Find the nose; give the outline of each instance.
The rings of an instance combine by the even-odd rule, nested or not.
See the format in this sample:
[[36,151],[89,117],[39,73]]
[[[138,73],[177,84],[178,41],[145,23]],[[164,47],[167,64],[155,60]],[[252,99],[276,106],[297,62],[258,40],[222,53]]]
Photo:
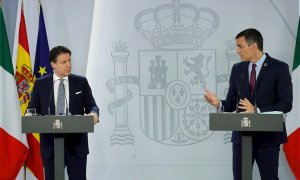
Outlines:
[[240,54],[240,48],[236,48],[236,53],[239,54]]
[[69,60],[66,64],[67,67],[71,67],[71,62]]

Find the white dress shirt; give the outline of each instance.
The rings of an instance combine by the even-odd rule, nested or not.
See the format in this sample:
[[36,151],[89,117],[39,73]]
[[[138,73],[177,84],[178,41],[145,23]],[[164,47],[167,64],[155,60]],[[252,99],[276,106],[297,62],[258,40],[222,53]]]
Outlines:
[[[60,80],[58,80],[62,78],[59,78],[54,72],[53,74],[53,83],[54,87],[53,85],[54,91],[54,97],[55,109],[57,106],[57,101],[58,91]],[[68,76],[67,76],[63,78],[65,80],[63,81],[65,90],[66,101],[65,104],[67,108],[68,106],[68,112],[69,110],[69,85]],[[68,114],[70,114],[69,111]]]

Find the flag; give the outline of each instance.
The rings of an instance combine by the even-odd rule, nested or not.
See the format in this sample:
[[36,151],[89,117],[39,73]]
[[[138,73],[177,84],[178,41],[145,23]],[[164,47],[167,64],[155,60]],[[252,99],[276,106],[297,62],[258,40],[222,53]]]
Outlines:
[[[44,19],[42,6],[40,2],[39,18],[38,35],[37,41],[35,58],[34,67],[34,77],[33,81],[35,82],[36,79],[45,75],[53,72],[51,67],[48,61],[49,49],[48,41],[46,31]],[[28,157],[26,164],[30,169],[33,173],[39,180],[44,178],[43,166],[40,151],[40,137],[38,133],[33,133],[29,139],[28,137],[28,144],[30,149]]]
[[27,107],[30,100],[30,94],[33,88],[34,83],[33,80],[32,69],[29,51],[25,21],[23,9],[22,7],[21,12],[20,21],[19,34],[19,38],[17,54],[16,71],[16,72],[15,76],[18,90],[18,94],[20,102],[21,109],[22,115],[24,115]]
[[300,43],[300,19],[299,19],[297,36],[296,41],[294,59],[292,76],[293,88],[293,107],[292,111],[288,114],[286,124],[287,131],[288,137],[288,143],[283,146],[286,158],[291,169],[296,179],[300,179],[300,110],[299,112],[300,104],[300,95],[298,94],[300,91]]
[[8,41],[6,29],[3,16],[2,8],[0,6],[0,73],[0,137],[0,179],[15,179],[19,172],[26,159],[28,151],[27,145],[25,137],[21,132],[21,115],[16,87],[12,62]]
[[[20,20],[19,35],[18,49],[17,53],[16,72],[15,76],[20,104],[22,115],[24,115],[30,100],[30,95],[34,85],[34,81],[32,71],[28,41],[27,37],[26,26],[23,9],[23,4],[22,4]],[[43,167],[42,162],[40,149],[39,138],[39,134],[33,134],[29,133],[27,136],[27,140],[29,148],[28,155],[26,161],[26,165],[34,175],[37,179],[44,179]]]
[[38,33],[38,38],[37,42],[35,59],[34,68],[34,81],[36,77],[37,78],[44,76],[44,75],[53,73],[53,71],[48,60],[49,50],[49,48],[47,36],[44,19],[42,7],[40,4],[39,28]]

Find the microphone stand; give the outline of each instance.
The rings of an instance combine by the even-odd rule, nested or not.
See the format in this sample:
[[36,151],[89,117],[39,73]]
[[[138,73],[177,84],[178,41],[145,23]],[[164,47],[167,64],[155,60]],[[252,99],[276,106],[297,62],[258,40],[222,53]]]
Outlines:
[[238,92],[236,104],[236,113],[239,113],[240,112],[238,106],[239,105],[240,91],[241,86],[244,75],[244,71],[241,76],[241,77],[238,88]]
[[255,86],[253,94],[254,102],[254,114],[257,114],[257,109],[256,96],[256,86]]
[[63,88],[65,97],[66,107],[66,115],[69,115],[69,108],[68,105],[69,107],[68,102],[66,95],[64,83],[63,84]]
[[54,83],[56,82],[53,82],[51,91],[48,103],[48,116],[50,116],[51,115],[50,104],[52,97],[54,89]]

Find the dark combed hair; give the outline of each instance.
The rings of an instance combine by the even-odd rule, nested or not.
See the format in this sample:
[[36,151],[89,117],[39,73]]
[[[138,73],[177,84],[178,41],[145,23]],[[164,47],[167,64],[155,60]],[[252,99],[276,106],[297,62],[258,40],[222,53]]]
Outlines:
[[64,54],[66,53],[70,54],[71,57],[71,50],[64,46],[55,46],[57,47],[52,48],[50,52],[49,53],[49,63],[53,62],[55,63],[57,62],[57,58],[60,54]]
[[259,50],[262,51],[263,51],[263,38],[260,32],[257,30],[253,28],[248,28],[250,29],[247,29],[243,31],[236,35],[236,39],[237,39],[241,37],[245,37],[245,39],[248,45],[250,45],[254,43],[256,43]]

